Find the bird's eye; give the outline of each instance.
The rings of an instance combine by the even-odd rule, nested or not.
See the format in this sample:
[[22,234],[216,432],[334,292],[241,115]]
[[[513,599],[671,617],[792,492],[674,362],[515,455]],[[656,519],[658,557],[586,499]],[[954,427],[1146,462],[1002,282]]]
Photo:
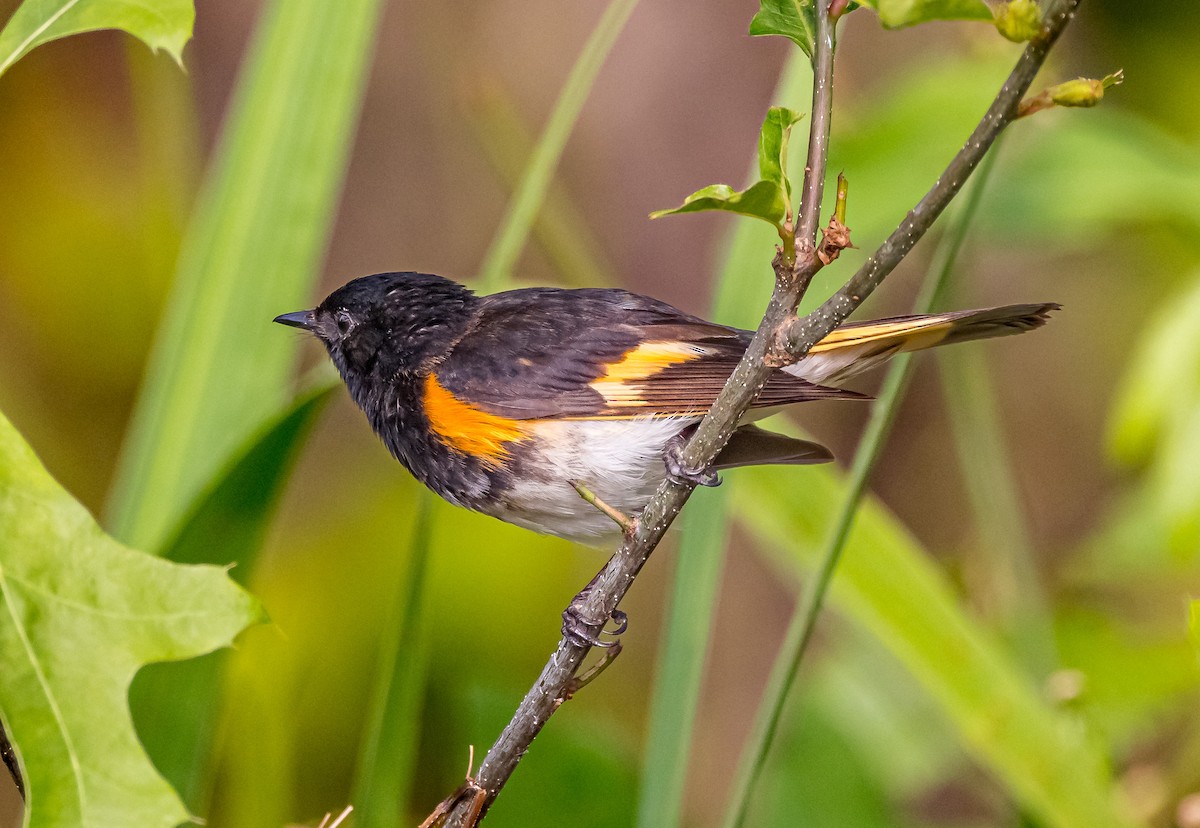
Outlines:
[[354,326],[354,321],[348,312],[344,309],[338,311],[335,315],[335,323],[340,334],[344,336],[350,332]]

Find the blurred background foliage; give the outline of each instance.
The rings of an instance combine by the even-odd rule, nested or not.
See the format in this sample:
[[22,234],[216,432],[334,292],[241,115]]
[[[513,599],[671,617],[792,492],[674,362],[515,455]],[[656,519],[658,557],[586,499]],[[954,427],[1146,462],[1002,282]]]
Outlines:
[[[1146,825],[1200,825],[1200,674],[1186,632],[1187,600],[1200,587],[1200,110],[1186,91],[1200,82],[1200,64],[1186,59],[1200,23],[1194,4],[1089,0],[1045,73],[1047,82],[1124,67],[1127,81],[1092,112],[1048,111],[1016,126],[1005,143],[952,284],[954,306],[1054,299],[1066,307],[1037,334],[924,358],[874,479],[870,523],[888,528],[849,548],[859,567],[870,567],[871,542],[888,537],[937,563],[966,618],[988,630],[1038,693],[1108,762],[1128,813]],[[559,611],[602,562],[603,556],[428,500],[383,450],[340,389],[311,434],[256,563],[237,573],[267,605],[273,623],[250,631],[226,661],[204,783],[184,793],[212,827],[312,823],[365,789],[360,775],[382,675],[416,678],[401,723],[408,745],[379,744],[378,756],[406,750],[407,825],[461,781],[469,746],[488,747],[557,640]],[[101,514],[185,235],[263,4],[205,0],[181,74],[172,61],[115,32],[80,36],[38,48],[0,79],[0,405],[67,489]],[[752,325],[769,291],[770,235],[731,237],[731,217],[700,216],[648,222],[645,215],[708,183],[743,179],[760,121],[773,96],[789,45],[746,36],[755,2],[699,7],[676,0],[642,0],[596,78],[517,270],[517,284],[619,284],[706,314],[723,289],[722,322]],[[589,5],[491,0],[466,4],[385,3],[346,176],[312,302],[351,277],[386,269],[427,270],[466,279],[478,274],[534,142],[602,10]],[[836,601],[824,622],[751,808],[752,825],[1038,825],[959,734],[941,702],[870,625]],[[1017,53],[987,25],[935,24],[886,33],[868,11],[852,14],[841,37],[831,169],[851,178],[850,222],[858,248],[822,274],[812,293],[829,293],[931,184],[997,89]],[[731,531],[682,799],[684,825],[714,825],[796,591],[796,560],[815,548],[837,500],[797,471],[730,473]],[[634,821],[659,633],[676,551],[666,544],[630,596],[625,655],[547,728],[488,818],[488,825],[625,825]],[[800,411],[802,425],[848,459],[866,409],[831,403]],[[924,243],[869,304],[873,316],[907,311],[933,247]],[[182,558],[233,561],[244,539],[226,516],[203,535],[176,539]],[[185,665],[164,665],[134,682],[183,682]],[[261,381],[271,394],[293,382],[271,361]],[[152,753],[163,732],[139,719]],[[395,639],[403,643],[395,664],[379,658]],[[314,79],[336,62],[316,53]],[[302,370],[322,358],[305,342]],[[285,292],[271,313],[296,309]]]

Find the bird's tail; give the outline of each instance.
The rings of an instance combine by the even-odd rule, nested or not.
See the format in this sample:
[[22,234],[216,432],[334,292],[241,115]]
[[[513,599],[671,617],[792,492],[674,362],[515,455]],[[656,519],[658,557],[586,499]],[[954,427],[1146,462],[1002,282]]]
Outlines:
[[1056,303],[1018,305],[924,315],[901,316],[842,326],[817,343],[803,359],[783,370],[814,383],[837,383],[883,362],[897,353],[920,350],[951,343],[1022,333],[1044,325],[1051,312],[1060,309]]

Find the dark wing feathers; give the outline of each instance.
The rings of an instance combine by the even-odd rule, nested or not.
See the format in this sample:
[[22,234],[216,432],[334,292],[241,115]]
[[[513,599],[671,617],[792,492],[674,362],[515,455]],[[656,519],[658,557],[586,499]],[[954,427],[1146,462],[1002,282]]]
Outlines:
[[[606,289],[565,290],[538,288],[504,292],[482,298],[473,326],[435,370],[440,384],[460,399],[495,414],[516,419],[621,417],[704,413],[711,405],[748,345],[750,333],[689,316],[664,303],[626,291]],[[758,408],[815,399],[862,398],[853,392],[824,387],[782,372],[775,372],[756,404]]]

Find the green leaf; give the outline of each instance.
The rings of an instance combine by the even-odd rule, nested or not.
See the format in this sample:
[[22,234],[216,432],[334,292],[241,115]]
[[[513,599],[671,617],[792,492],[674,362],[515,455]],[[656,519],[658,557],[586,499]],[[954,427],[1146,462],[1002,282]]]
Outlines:
[[802,49],[805,54],[811,57],[815,40],[816,19],[812,0],[760,0],[760,9],[751,20],[749,31],[750,36],[763,36],[776,35],[786,37]]
[[788,203],[782,188],[772,182],[760,181],[740,193],[726,184],[710,185],[689,195],[678,208],[655,211],[649,215],[653,219],[668,215],[720,210],[760,219],[776,226],[782,223],[788,208]]
[[52,479],[34,454],[5,417],[0,419],[0,712],[20,755],[29,793],[28,828],[128,825],[171,828],[189,817],[181,801],[154,768],[136,739],[125,695],[136,670],[148,662],[188,658],[228,645],[237,633],[263,616],[255,599],[233,583],[221,567],[176,565],[128,548],[107,537],[84,508]]
[[803,114],[784,107],[771,107],[760,130],[758,153],[759,175],[763,181],[772,183],[784,188],[786,201],[790,205],[791,187],[787,175],[787,158],[789,138],[792,126],[802,118]]
[[782,224],[790,208],[791,186],[786,176],[788,141],[792,127],[803,115],[783,107],[771,107],[760,130],[758,149],[758,161],[761,180],[740,192],[725,184],[710,185],[688,196],[680,207],[656,211],[649,215],[653,219],[668,215],[717,210],[727,211],[763,220],[777,227]]
[[234,107],[181,250],[179,267],[125,444],[110,502],[109,521],[114,534],[135,545],[159,553],[196,501],[246,441],[291,402],[292,366],[300,339],[270,323],[274,315],[313,305],[312,290],[327,240],[361,100],[380,3],[376,0],[330,3],[319,0],[277,0],[266,8],[239,81]]
[[[1015,797],[1049,826],[1122,826],[1130,823],[1122,816],[1105,760],[1081,731],[1051,709],[990,634],[960,608],[946,577],[922,553],[918,544],[877,504],[866,502],[860,510],[830,594],[835,605],[881,640],[933,697],[957,729],[966,751],[995,773]],[[772,562],[794,577],[811,569],[826,526],[822,516],[830,513],[843,490],[835,471],[823,467],[804,470],[805,499],[813,508],[799,511],[792,508],[795,470],[767,468],[745,470],[733,491],[735,511]]]
[[874,8],[884,26],[891,28],[908,26],[935,20],[978,20],[991,21],[993,17],[989,7],[981,0],[861,0],[862,5]]
[[[214,556],[214,538],[220,538],[220,562],[238,562],[232,573],[244,579],[249,576],[292,465],[315,420],[340,383],[335,379],[315,385],[253,439],[201,500],[164,553],[166,558],[181,563],[210,562]],[[131,706],[149,756],[190,806],[202,813],[211,780],[206,773],[218,706],[223,659],[216,656],[177,664],[155,665],[140,673],[133,686]]]
[[31,50],[47,42],[74,34],[103,29],[121,29],[140,39],[155,51],[163,49],[182,64],[182,50],[192,34],[194,10],[191,0],[24,0],[0,32],[0,75]]

